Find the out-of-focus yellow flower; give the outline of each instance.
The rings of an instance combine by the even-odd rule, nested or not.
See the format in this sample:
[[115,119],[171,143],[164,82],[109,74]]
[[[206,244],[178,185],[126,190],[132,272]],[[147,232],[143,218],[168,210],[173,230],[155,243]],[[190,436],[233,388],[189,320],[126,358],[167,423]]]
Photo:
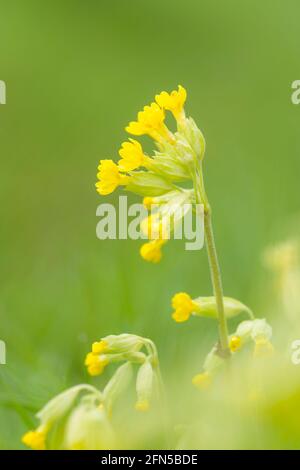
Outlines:
[[112,160],[106,159],[108,160],[101,160],[98,168],[99,172],[98,172],[97,176],[99,180],[96,184],[97,192],[101,195],[107,195],[113,192],[117,187],[121,185],[125,185],[125,186],[129,183],[130,177],[119,172],[119,168]]
[[194,376],[192,380],[192,384],[196,386],[197,388],[201,390],[205,390],[208,389],[211,384],[212,380],[212,379],[211,375],[207,372],[203,372]]
[[167,240],[159,239],[155,239],[142,245],[140,249],[140,253],[143,259],[150,262],[154,263],[158,263],[161,259],[162,255],[161,248],[166,241]]
[[151,240],[156,239],[161,239],[166,240],[170,238],[169,229],[169,225],[170,218],[163,217],[159,212],[155,212],[150,215],[141,221],[141,229],[144,235]]
[[136,411],[146,412],[150,407],[150,401],[153,393],[154,377],[154,370],[152,364],[152,362],[149,357],[148,357],[144,363],[140,367],[137,374],[136,386],[137,400],[135,407]]
[[175,310],[176,311],[172,314],[172,318],[177,322],[182,322],[187,321],[192,313],[197,307],[194,303],[190,296],[186,293],[176,293],[172,299],[172,305]]
[[143,202],[144,207],[149,210],[154,203],[153,197],[144,197]]
[[182,86],[178,85],[178,90],[175,90],[170,93],[164,91],[157,95],[156,95],[155,99],[159,106],[164,109],[171,111],[175,118],[177,120],[184,117],[184,112],[183,108],[186,100],[187,94],[186,90]]
[[254,353],[254,357],[258,357],[262,358],[271,357],[274,353],[274,348],[271,342],[266,338],[260,338],[255,341]]
[[33,430],[29,431],[23,435],[22,440],[23,443],[27,446],[34,450],[45,450],[46,446],[45,440],[46,438],[46,433],[43,429],[41,431],[37,429],[38,430]]
[[85,360],[85,364],[87,367],[88,373],[92,376],[100,375],[103,371],[105,367],[109,362],[109,361],[105,355],[93,354],[95,353],[91,352],[89,353],[88,353]]
[[119,151],[121,158],[118,163],[120,170],[125,172],[134,170],[141,166],[147,166],[147,161],[150,159],[143,152],[141,144],[137,141],[133,139],[129,139],[129,141],[123,142],[121,147]]
[[144,412],[148,411],[150,406],[148,400],[144,400],[142,401],[137,401],[135,405],[135,408],[137,411]]
[[164,139],[171,142],[173,141],[172,135],[164,123],[165,117],[164,110],[159,107],[158,104],[153,102],[150,106],[145,106],[142,111],[138,112],[137,121],[133,121],[124,129],[129,133],[138,136],[146,134],[153,138],[155,140],[160,141]]
[[100,354],[106,351],[108,346],[108,345],[107,341],[103,340],[100,341],[96,342],[95,341],[92,345],[92,353],[95,354]]
[[65,446],[67,450],[101,450],[114,448],[115,444],[115,436],[109,418],[103,405],[97,407],[93,404],[83,402],[73,410],[66,424],[65,433]]
[[229,343],[229,347],[231,351],[231,352],[235,352],[239,349],[240,349],[242,342],[240,337],[236,335],[234,335],[230,338]]

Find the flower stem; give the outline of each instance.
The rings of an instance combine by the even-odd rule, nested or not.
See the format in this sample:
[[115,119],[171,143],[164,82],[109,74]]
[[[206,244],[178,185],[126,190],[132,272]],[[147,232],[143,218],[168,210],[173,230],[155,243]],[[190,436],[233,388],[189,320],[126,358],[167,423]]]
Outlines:
[[202,203],[204,207],[204,224],[205,238],[210,270],[211,279],[217,306],[219,329],[219,353],[222,357],[226,358],[230,356],[230,353],[228,339],[228,331],[223,299],[223,293],[221,273],[218,259],[213,230],[211,216],[211,210],[205,190],[202,169],[200,164],[198,170],[194,178],[195,194],[197,203]]
[[217,306],[219,327],[220,352],[223,357],[228,357],[230,354],[228,340],[228,332],[223,299],[223,291],[222,284],[221,275],[213,232],[211,217],[211,213],[210,209],[204,214],[205,234],[206,244],[210,268],[211,278],[212,282]]

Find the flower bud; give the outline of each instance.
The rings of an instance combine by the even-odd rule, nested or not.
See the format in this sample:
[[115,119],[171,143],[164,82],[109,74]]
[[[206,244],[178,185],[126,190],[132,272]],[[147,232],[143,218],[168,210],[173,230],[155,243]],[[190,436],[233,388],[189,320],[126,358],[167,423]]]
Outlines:
[[181,125],[177,134],[183,135],[190,145],[195,153],[198,159],[201,160],[204,158],[205,150],[206,145],[204,136],[200,130],[197,126],[194,120],[190,116],[190,118],[185,119]]
[[136,385],[137,401],[135,407],[138,411],[148,411],[150,404],[150,399],[152,394],[153,386],[154,373],[149,357],[140,367],[138,371]]
[[[211,318],[218,318],[218,313],[216,301],[215,297],[212,296],[208,297],[199,297],[193,300],[197,307],[193,314],[197,316],[201,316]],[[233,298],[229,297],[223,297],[224,308],[225,312],[226,318],[230,319],[238,315],[243,312],[246,312],[250,315],[252,315],[250,309],[245,305],[239,301]]]
[[109,335],[102,338],[100,342],[93,343],[92,348],[92,353],[105,353],[109,354],[116,353],[121,353],[131,351],[137,351],[142,348],[143,343],[143,339],[138,336],[130,334],[122,334],[118,335]]
[[138,172],[132,172],[128,185],[126,187],[127,190],[142,196],[157,196],[162,195],[174,189],[172,183],[163,177],[151,172],[140,171]]
[[155,155],[151,161],[151,165],[149,165],[149,169],[165,177],[175,181],[183,181],[191,178],[191,173],[190,175],[189,167],[185,164],[185,160],[182,158],[181,160],[172,158],[171,156],[165,153],[160,153],[156,152]]
[[48,427],[52,425],[56,421],[65,415],[74,404],[75,400],[81,392],[86,391],[90,392],[94,392],[97,396],[101,394],[93,387],[89,385],[81,384],[73,387],[61,393],[52,399],[37,413],[37,417],[39,418],[42,423],[47,424]]
[[71,414],[66,425],[64,445],[67,450],[101,450],[114,448],[115,442],[114,434],[103,405],[97,406],[91,403],[86,403],[82,402]]
[[105,406],[110,412],[113,405],[115,401],[127,386],[129,382],[132,375],[132,367],[130,362],[126,362],[126,363],[120,366],[116,371],[105,387],[103,393],[103,399]]

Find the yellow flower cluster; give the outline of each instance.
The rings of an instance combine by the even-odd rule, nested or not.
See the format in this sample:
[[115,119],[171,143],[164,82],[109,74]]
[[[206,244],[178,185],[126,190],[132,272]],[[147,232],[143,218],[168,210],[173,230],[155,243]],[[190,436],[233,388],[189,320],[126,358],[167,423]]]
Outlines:
[[[154,101],[137,114],[137,119],[129,123],[125,130],[135,136],[149,135],[154,141],[158,149],[151,157],[145,154],[141,145],[137,140],[130,138],[121,144],[119,151],[120,158],[117,164],[112,159],[101,160],[98,169],[96,188],[100,195],[107,195],[113,192],[118,187],[123,186],[127,190],[144,196],[145,207],[149,210],[155,210],[152,206],[152,196],[161,196],[165,197],[164,203],[169,211],[172,202],[173,208],[177,207],[173,200],[174,192],[182,192],[187,198],[187,191],[174,185],[175,181],[192,180],[192,170],[197,160],[202,158],[203,149],[198,151],[199,142],[203,140],[203,136],[191,118],[186,118],[184,108],[187,96],[186,90],[179,85],[178,90],[174,90],[170,93],[164,91],[156,95]],[[150,241],[141,246],[140,253],[144,259],[153,263],[159,262],[162,256],[161,249],[168,237],[160,236],[149,237]],[[172,113],[177,123],[177,130],[174,134],[165,124],[165,119],[167,110]]]
[[[180,85],[178,91],[174,91],[170,93],[164,92],[156,96],[156,101],[149,106],[145,106],[143,110],[137,114],[137,120],[129,123],[125,130],[132,135],[139,136],[146,134],[161,144],[168,142],[174,145],[175,141],[174,136],[164,123],[165,119],[165,110],[170,110],[177,119],[185,115],[183,108],[186,98],[186,91]],[[141,144],[132,138],[127,141],[123,142],[119,151],[120,159],[117,166],[112,160],[101,160],[98,169],[99,171],[97,175],[99,181],[96,184],[97,191],[102,195],[107,195],[113,192],[119,186],[127,186],[130,181],[130,175],[125,174],[141,167],[151,168],[151,158],[144,154]]]

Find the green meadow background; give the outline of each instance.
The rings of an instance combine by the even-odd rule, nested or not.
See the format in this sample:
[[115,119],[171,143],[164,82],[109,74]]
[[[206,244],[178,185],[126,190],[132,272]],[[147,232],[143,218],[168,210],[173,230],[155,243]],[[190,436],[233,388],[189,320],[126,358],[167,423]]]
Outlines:
[[[171,90],[182,84],[188,90],[187,113],[195,119],[206,137],[205,178],[212,207],[217,243],[224,280],[224,292],[249,304],[258,315],[274,320],[266,296],[268,276],[260,261],[265,247],[286,237],[297,222],[299,214],[300,141],[299,134],[300,106],[291,104],[291,82],[300,78],[299,41],[300,3],[296,0],[218,0],[160,0],[20,1],[0,0],[0,78],[7,84],[7,104],[0,107],[0,138],[1,160],[0,183],[1,213],[0,244],[0,337],[7,345],[7,365],[0,367],[0,448],[5,449],[23,448],[19,436],[34,424],[33,414],[53,395],[78,382],[101,384],[110,373],[99,379],[88,378],[82,362],[92,342],[107,334],[129,332],[151,337],[157,345],[164,375],[171,375],[181,381],[181,369],[188,365],[194,373],[200,370],[204,354],[215,339],[216,327],[213,322],[196,320],[179,325],[171,320],[170,298],[178,291],[188,291],[193,297],[211,294],[206,252],[185,251],[182,241],[169,242],[160,265],[147,264],[139,256],[140,241],[101,241],[96,238],[96,207],[103,201],[117,204],[120,191],[103,199],[95,192],[96,170],[100,158],[117,158],[118,147],[126,137],[124,127],[160,90]],[[150,142],[144,138],[145,147],[150,149]]]

